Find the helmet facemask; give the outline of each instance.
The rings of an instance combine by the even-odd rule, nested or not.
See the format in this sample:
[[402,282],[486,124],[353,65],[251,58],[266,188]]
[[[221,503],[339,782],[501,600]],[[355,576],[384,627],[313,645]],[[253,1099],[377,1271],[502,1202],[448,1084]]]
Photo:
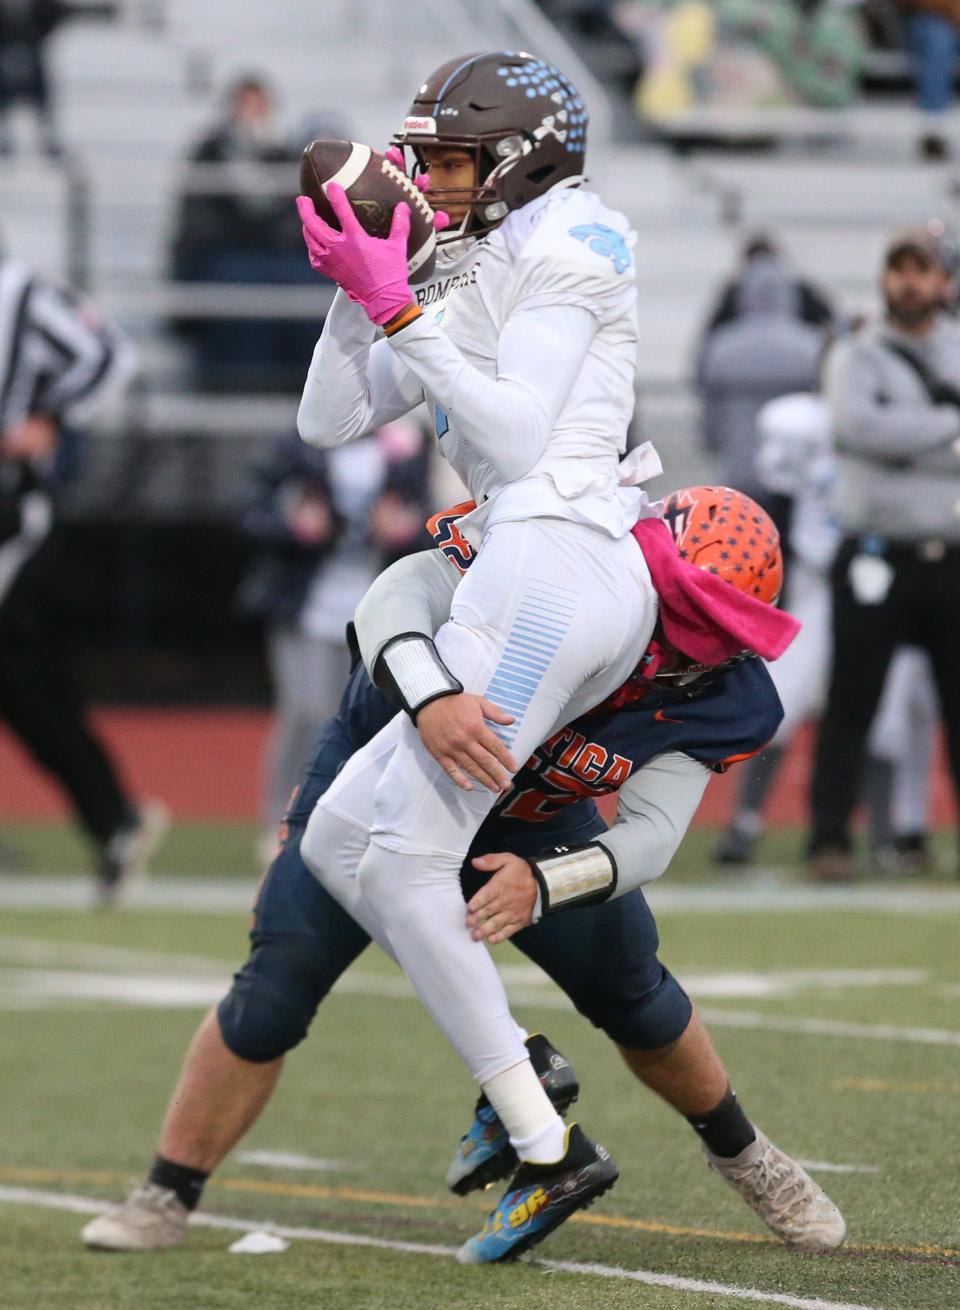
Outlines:
[[468,236],[479,237],[497,227],[509,211],[506,205],[497,195],[496,184],[504,169],[521,156],[519,152],[498,162],[491,153],[491,143],[484,141],[458,141],[444,138],[403,145],[405,159],[408,148],[413,158],[412,176],[430,174],[431,168],[424,148],[451,148],[471,155],[477,182],[473,187],[448,187],[432,184],[429,193],[430,203],[435,210],[445,211],[450,207],[469,206],[461,220],[454,219],[449,227],[437,235],[437,245],[448,244]]

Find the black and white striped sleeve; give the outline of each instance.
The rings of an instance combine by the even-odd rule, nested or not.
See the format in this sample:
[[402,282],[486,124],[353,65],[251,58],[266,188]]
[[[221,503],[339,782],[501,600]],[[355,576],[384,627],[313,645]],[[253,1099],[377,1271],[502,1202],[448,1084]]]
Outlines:
[[133,369],[132,348],[116,329],[102,321],[92,307],[69,292],[42,282],[35,282],[30,291],[27,309],[31,350],[37,365],[36,374],[40,383],[31,408],[73,423],[81,423],[116,394],[128,382]]

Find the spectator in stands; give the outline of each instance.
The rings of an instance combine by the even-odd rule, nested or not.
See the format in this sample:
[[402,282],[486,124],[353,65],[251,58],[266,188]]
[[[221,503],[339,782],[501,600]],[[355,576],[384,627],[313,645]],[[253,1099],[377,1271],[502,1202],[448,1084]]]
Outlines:
[[649,70],[637,100],[641,111],[655,119],[666,119],[693,103],[755,105],[796,102],[813,107],[835,109],[851,104],[858,94],[860,73],[866,54],[866,43],[860,26],[850,12],[850,0],[679,0],[636,0],[624,5],[624,24],[640,33]]
[[327,453],[305,445],[296,434],[276,442],[266,462],[255,471],[252,495],[240,522],[245,535],[259,546],[257,556],[241,587],[240,604],[246,614],[266,621],[268,654],[277,715],[265,778],[263,856],[273,859],[276,831],[320,725],[334,712],[350,665],[345,633],[357,603],[381,568],[425,541],[427,457],[420,427],[406,420],[386,426],[378,434]]
[[[767,248],[759,249],[749,245],[743,270],[733,289],[727,292],[714,321],[720,325],[708,327],[697,355],[696,384],[702,400],[702,437],[704,446],[714,456],[720,481],[744,491],[765,504],[770,497],[756,471],[757,416],[765,403],[790,392],[816,390],[823,336],[821,330],[802,318],[803,294],[779,258]],[[731,309],[734,317],[723,317]]]
[[900,8],[905,11],[908,42],[915,62],[918,104],[926,119],[926,127],[918,146],[922,157],[932,161],[944,160],[951,152],[943,127],[946,112],[953,98],[957,59],[960,52],[960,0],[898,0]]
[[106,750],[91,731],[70,673],[67,650],[52,621],[51,598],[56,599],[56,561],[53,557],[57,451],[65,423],[81,424],[126,381],[130,371],[130,349],[88,304],[34,276],[14,260],[0,257],[0,704],[0,715],[33,757],[65,790],[96,853],[99,895],[103,904],[109,904],[127,881],[144,866],[167,821],[159,806],[138,807],[127,793]]
[[719,0],[718,9],[722,34],[749,41],[762,51],[775,67],[787,91],[802,103],[817,108],[840,108],[850,104],[857,98],[860,73],[866,53],[865,37],[851,12],[852,0]]
[[[191,171],[180,202],[172,249],[172,275],[180,281],[260,285],[315,284],[315,275],[303,255],[299,219],[290,200],[296,185],[295,159],[300,155],[281,136],[273,94],[263,78],[252,74],[239,79],[228,91],[226,116],[190,151]],[[213,389],[300,390],[317,336],[317,320],[180,316],[173,326],[195,344],[199,385]]]
[[825,385],[838,456],[838,485],[834,503],[843,535],[832,573],[833,611],[832,675],[818,742],[812,790],[813,828],[810,849],[814,877],[832,880],[848,878],[852,868],[850,822],[860,782],[868,732],[895,646],[906,641],[928,650],[947,731],[954,784],[960,794],[960,686],[956,674],[956,653],[960,645],[960,516],[960,325],[942,311],[949,284],[939,241],[925,228],[895,234],[887,247],[882,278],[886,315],[833,345],[826,362]]
[[45,55],[45,43],[55,28],[70,11],[70,7],[55,0],[0,0],[0,156],[12,153],[12,141],[9,134],[8,112],[11,105],[20,102],[29,104],[35,112],[40,130],[42,148],[49,158],[59,158],[63,152],[56,125]]
[[[706,334],[737,317],[740,310],[740,290],[745,276],[753,263],[759,260],[775,260],[786,272],[787,266],[783,254],[772,237],[762,232],[751,235],[744,244],[741,256],[741,265],[735,276],[724,285],[708,320]],[[834,321],[834,310],[829,300],[818,287],[804,278],[786,273],[798,296],[798,317],[816,327],[827,327]]]

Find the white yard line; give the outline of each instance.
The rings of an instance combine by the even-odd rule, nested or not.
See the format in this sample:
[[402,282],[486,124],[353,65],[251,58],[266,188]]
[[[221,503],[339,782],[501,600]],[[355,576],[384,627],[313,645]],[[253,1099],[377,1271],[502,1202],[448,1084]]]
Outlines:
[[16,1001],[23,997],[75,1004],[110,1002],[127,1007],[164,1009],[205,1008],[221,1000],[229,984],[229,975],[225,972],[221,978],[189,978],[41,969],[0,970],[0,1008],[5,1008],[7,999]]
[[759,874],[746,883],[736,882],[678,885],[660,881],[643,888],[655,913],[779,913],[831,910],[869,911],[914,916],[953,914],[960,910],[960,890],[950,887],[888,887],[875,885],[843,887],[826,887],[793,882],[774,876]]
[[[228,973],[195,976],[102,972],[12,967],[0,970],[0,1009],[17,1009],[62,1004],[79,1005],[108,1002],[133,1008],[179,1009],[204,1008],[220,1001],[229,986]],[[946,1045],[960,1044],[960,1034],[937,1030],[902,1028],[770,1016],[733,1010],[702,1010],[714,1025],[886,1040],[918,1041]],[[348,971],[335,985],[335,993],[396,1000],[415,1000],[415,993],[405,976]],[[570,1011],[573,1007],[569,999],[544,977],[539,985],[507,985],[511,1003],[546,1010]],[[737,978],[724,989],[717,978],[701,992],[695,977],[682,979],[693,996],[772,997],[792,994],[771,983],[767,986],[760,975],[748,989]]]
[[833,992],[843,989],[895,986],[918,986],[929,982],[929,971],[922,969],[825,969],[750,971],[716,971],[708,973],[681,971],[682,982],[685,989],[700,998],[723,998],[742,999],[792,996],[799,992],[818,989]]
[[[153,878],[132,889],[123,909],[173,911],[180,913],[242,914],[250,910],[254,897],[257,879],[200,880],[165,878]],[[27,874],[0,877],[0,910],[90,910],[94,903],[94,884],[91,878],[77,875],[58,877]]]
[[[875,885],[833,888],[792,882],[775,871],[757,873],[748,881],[680,885],[667,882],[652,884],[644,889],[655,911],[662,913],[718,914],[785,913],[836,910],[870,911],[908,916],[936,916],[960,912],[960,890],[949,887],[889,887]],[[173,910],[184,913],[234,914],[248,912],[254,898],[255,880],[154,877],[132,891],[128,907],[137,910]],[[0,910],[90,909],[93,901],[93,879],[79,875],[58,877],[31,874],[0,876]]]
[[[165,955],[161,952],[0,935],[0,1010],[20,1010],[65,1005],[79,1006],[110,1002],[128,1007],[175,1009],[205,1008],[219,1001],[230,983],[225,963],[209,957]],[[683,974],[684,985],[697,998],[783,997],[804,989],[921,985],[930,979],[923,969],[849,969]],[[727,1009],[703,1009],[704,1017],[716,1026],[953,1046],[960,1045],[960,1033],[943,1030],[778,1016]],[[547,1010],[571,1011],[571,1002],[537,967],[525,964],[501,966],[512,1004]],[[338,993],[400,1000],[415,999],[410,983],[400,973],[380,974],[351,969],[333,988]],[[79,966],[73,969],[36,967],[45,963]],[[137,974],[118,970],[140,965]],[[96,970],[78,967],[93,964],[102,966]]]
[[746,1011],[726,1010],[701,1007],[700,1012],[705,1021],[715,1027],[728,1027],[810,1035],[960,1047],[960,1032],[918,1027],[855,1023],[842,1021],[775,1016]]
[[231,966],[229,962],[205,956],[168,954],[163,952],[124,947],[3,934],[0,938],[0,963],[33,966],[53,966],[59,968],[75,966],[85,966],[97,969],[138,970],[153,966],[163,973],[178,972],[216,972],[221,975]]
[[[41,970],[0,970],[0,1011],[17,1011],[68,1006],[99,1006],[104,1002],[150,1009],[201,1009],[217,1003],[227,990],[228,978],[170,978]],[[960,1047],[960,1032],[946,1030],[761,1014],[756,1012],[700,1006],[700,1014],[711,1026],[825,1037]],[[340,980],[333,990],[338,993],[397,1000],[416,999],[406,978],[353,972]],[[542,1010],[571,1012],[571,1001],[555,988],[508,987],[511,1004]]]
[[[736,1301],[784,1306],[794,1310],[882,1310],[881,1307],[811,1298],[642,1270],[631,1270],[609,1265],[541,1259],[533,1263],[552,1272],[635,1282],[682,1292],[708,1294]],[[241,1232],[267,1230],[287,1239],[313,1241],[336,1245],[361,1247],[452,1259],[456,1247],[388,1239],[322,1229],[253,1222],[200,1212],[191,1216],[191,1225]],[[79,1214],[98,1214],[108,1208],[107,1204],[84,1196],[15,1187],[0,1187],[0,1202],[33,1206]]]

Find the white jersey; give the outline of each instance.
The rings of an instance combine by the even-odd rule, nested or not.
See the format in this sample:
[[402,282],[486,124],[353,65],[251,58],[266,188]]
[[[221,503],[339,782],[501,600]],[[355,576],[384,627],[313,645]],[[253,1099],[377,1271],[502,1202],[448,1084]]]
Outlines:
[[303,439],[327,447],[361,435],[427,399],[440,449],[480,507],[461,526],[476,544],[483,526],[510,518],[557,517],[588,523],[616,537],[625,534],[637,519],[644,498],[638,490],[622,488],[619,465],[634,404],[637,340],[634,236],[623,216],[606,208],[598,196],[582,189],[557,189],[514,212],[488,237],[456,243],[441,255],[432,278],[414,291],[425,313],[388,340],[378,341],[362,309],[338,294],[315,352],[302,399],[298,423]]
[[771,491],[791,497],[794,503],[789,544],[795,556],[817,572],[828,572],[840,543],[841,534],[833,512],[832,503],[837,477],[831,416],[822,396],[810,393],[793,393],[768,402],[760,412],[757,422],[758,437],[757,470],[763,484]]

